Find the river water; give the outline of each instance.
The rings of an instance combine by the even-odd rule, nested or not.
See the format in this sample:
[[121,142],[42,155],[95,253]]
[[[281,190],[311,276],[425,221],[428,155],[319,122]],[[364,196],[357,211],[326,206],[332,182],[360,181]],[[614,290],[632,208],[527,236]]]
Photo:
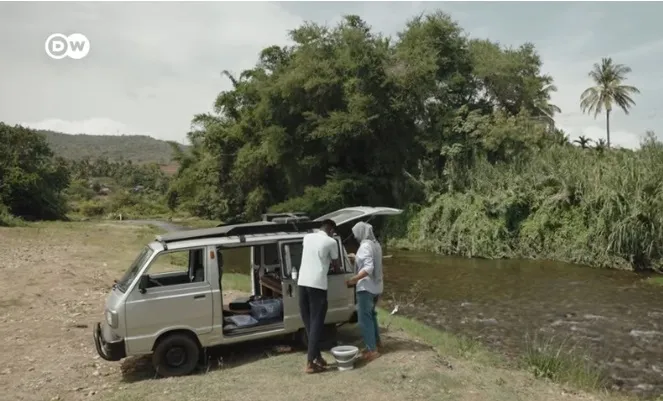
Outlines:
[[[389,251],[391,257],[384,258],[385,293],[381,303],[393,307],[399,304],[399,314],[412,317],[430,326],[476,339],[507,356],[518,356],[537,339],[542,342],[555,337],[588,352],[594,362],[607,371],[613,386],[625,391],[646,396],[663,394],[663,289],[644,283],[641,276],[630,272],[597,269],[558,262],[522,260],[492,260],[445,257],[429,253],[409,251]],[[247,274],[249,256],[248,249],[224,256],[226,270]],[[179,227],[163,222],[148,222],[170,231]]]
[[385,293],[384,302],[392,307],[397,304],[404,315],[411,316],[433,327],[474,338],[511,357],[520,354],[533,339],[546,340],[552,338],[562,339],[587,351],[595,362],[604,368],[610,376],[614,387],[647,396],[663,393],[663,291],[659,288],[642,282],[642,277],[630,272],[598,269],[556,262],[521,260],[490,260],[443,257],[432,254],[408,251],[394,251],[393,257],[385,260]]

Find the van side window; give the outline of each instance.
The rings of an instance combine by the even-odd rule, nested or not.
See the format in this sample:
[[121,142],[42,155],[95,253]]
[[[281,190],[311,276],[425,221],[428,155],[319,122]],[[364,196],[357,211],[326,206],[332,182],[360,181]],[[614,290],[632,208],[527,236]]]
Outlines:
[[282,245],[282,254],[284,259],[283,264],[283,278],[291,278],[292,268],[299,269],[301,264],[303,246],[302,242],[292,242],[290,243],[286,243]]
[[204,257],[205,253],[203,248],[190,249],[160,253],[152,262],[149,267],[147,272],[151,279],[155,280],[163,286],[191,283],[192,282],[201,282],[205,280],[205,267]]

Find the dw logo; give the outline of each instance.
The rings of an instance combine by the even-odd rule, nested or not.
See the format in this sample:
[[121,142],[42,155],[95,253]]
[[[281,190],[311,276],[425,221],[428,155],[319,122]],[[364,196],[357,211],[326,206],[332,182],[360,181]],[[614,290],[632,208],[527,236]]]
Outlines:
[[67,57],[78,60],[87,56],[90,50],[90,42],[86,36],[80,33],[75,33],[68,36],[60,33],[54,33],[47,38],[45,44],[45,49],[46,53],[50,58],[58,60]]

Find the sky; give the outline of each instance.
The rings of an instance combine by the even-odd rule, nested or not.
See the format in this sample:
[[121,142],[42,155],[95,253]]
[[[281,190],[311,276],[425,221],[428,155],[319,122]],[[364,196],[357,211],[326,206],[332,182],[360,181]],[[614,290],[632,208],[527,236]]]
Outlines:
[[[534,42],[544,62],[543,71],[553,76],[558,90],[551,101],[563,110],[555,122],[573,138],[583,135],[595,139],[605,136],[605,116],[582,115],[579,105],[580,93],[592,84],[586,73],[603,57],[612,57],[615,62],[628,65],[633,71],[626,82],[642,90],[635,98],[637,104],[628,116],[618,109],[611,118],[611,140],[614,145],[636,149],[647,129],[663,138],[663,96],[658,95],[663,85],[663,23],[663,2],[307,2],[266,3],[250,2],[113,3],[87,2],[1,2],[0,11],[0,121],[69,133],[108,134],[141,134],[185,143],[193,115],[211,111],[213,102],[220,91],[230,88],[230,82],[219,73],[224,69],[237,73],[254,65],[260,50],[268,46],[288,44],[287,32],[305,21],[334,25],[346,14],[357,14],[376,30],[394,36],[412,16],[441,9],[451,15],[471,37],[488,38],[506,45],[517,46],[525,42]],[[83,59],[50,59],[45,53],[44,42],[51,33],[69,33],[82,32],[90,41],[90,53]]]

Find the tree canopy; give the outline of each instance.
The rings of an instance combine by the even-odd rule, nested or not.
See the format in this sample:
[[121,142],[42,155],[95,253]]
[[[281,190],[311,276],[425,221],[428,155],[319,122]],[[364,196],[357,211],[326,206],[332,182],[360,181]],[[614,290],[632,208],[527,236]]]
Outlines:
[[62,192],[69,184],[69,174],[65,161],[60,158],[54,158],[44,136],[32,130],[19,126],[10,126],[0,122],[0,190],[0,215],[4,209],[13,215],[31,219],[56,219],[64,216],[66,209],[66,204]]
[[[508,48],[487,40],[471,40],[447,14],[440,12],[413,18],[394,39],[375,32],[358,16],[347,16],[335,28],[307,23],[291,31],[292,47],[269,46],[262,51],[254,68],[235,74],[224,71],[234,87],[219,94],[212,113],[199,114],[193,120],[193,131],[188,134],[192,147],[189,151],[174,149],[181,167],[171,187],[171,198],[197,215],[218,219],[251,218],[267,210],[301,209],[316,215],[347,204],[402,204],[425,197],[427,185],[454,187],[463,186],[462,167],[480,153],[494,161],[507,160],[522,147],[541,146],[552,137],[550,120],[558,108],[548,102],[555,88],[551,77],[541,73],[541,60],[532,44],[526,43],[517,48]],[[512,130],[518,126],[528,126],[528,130]]]
[[588,88],[581,95],[581,108],[583,112],[590,113],[596,118],[601,113],[605,110],[606,116],[606,124],[607,146],[610,147],[610,114],[614,105],[620,108],[628,115],[630,109],[636,104],[631,95],[641,93],[635,86],[625,85],[626,75],[631,72],[631,68],[622,64],[615,64],[611,58],[603,58],[600,64],[596,62],[588,75],[592,79],[594,86]]

